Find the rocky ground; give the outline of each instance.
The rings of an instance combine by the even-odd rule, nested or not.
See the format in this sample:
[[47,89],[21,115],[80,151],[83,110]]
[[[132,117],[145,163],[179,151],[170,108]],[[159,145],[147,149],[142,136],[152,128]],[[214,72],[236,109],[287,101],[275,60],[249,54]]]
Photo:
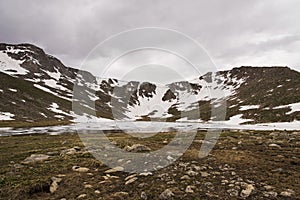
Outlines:
[[[43,135],[0,137],[0,199],[109,199],[225,199],[300,199],[300,132],[233,131],[223,131],[212,152],[207,157],[200,159],[198,153],[205,135],[205,131],[199,131],[192,145],[177,161],[165,168],[153,172],[137,173],[125,173],[122,166],[111,169],[93,157],[82,144],[78,135],[68,134],[55,136]],[[137,139],[121,133],[109,134],[111,140],[125,150],[134,152],[147,151],[158,149],[168,143],[175,133],[162,133],[146,139]]]

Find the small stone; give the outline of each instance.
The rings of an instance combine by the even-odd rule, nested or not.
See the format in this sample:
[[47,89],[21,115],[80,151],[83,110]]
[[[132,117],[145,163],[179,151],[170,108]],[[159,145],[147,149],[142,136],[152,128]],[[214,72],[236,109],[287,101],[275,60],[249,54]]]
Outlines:
[[223,185],[228,184],[229,181],[227,180],[222,180],[221,183]]
[[105,173],[110,174],[108,173],[113,173],[120,172],[124,171],[124,168],[120,166],[116,166],[118,167],[115,167],[111,169],[105,171]]
[[99,184],[110,183],[112,182],[109,180],[103,180],[105,181],[100,181]]
[[188,170],[190,171],[186,172],[187,175],[192,176],[197,176],[199,173],[192,170]]
[[284,170],[281,168],[275,168],[277,169],[273,169],[272,172],[282,172]]
[[167,160],[171,161],[175,161],[176,159],[169,155],[167,156]]
[[191,178],[187,175],[182,176],[180,179],[183,180],[189,180]]
[[146,200],[148,199],[147,195],[143,190],[141,193],[141,199]]
[[240,195],[242,198],[246,198],[250,196],[250,195],[254,189],[254,186],[250,184],[247,184],[244,190],[242,190]]
[[58,184],[62,181],[62,178],[59,178],[53,177],[51,178],[52,182],[50,186],[50,193],[54,193],[58,188]]
[[19,169],[24,167],[24,165],[19,164],[15,164],[12,166],[16,169]]
[[141,183],[137,186],[140,188],[144,187],[146,185],[143,181],[143,183]]
[[294,195],[295,192],[293,190],[289,189],[285,190],[287,191],[283,191],[279,194],[284,197],[292,197],[290,196]]
[[95,190],[94,193],[96,194],[100,194],[100,191],[99,190]]
[[263,187],[267,190],[275,189],[274,188],[274,187],[269,185],[267,185]]
[[167,189],[159,195],[159,199],[163,200],[167,200],[174,196],[174,193],[169,189]]
[[151,172],[143,172],[138,175],[140,176],[149,176],[154,174]]
[[50,179],[54,182],[60,183],[62,180],[62,178],[53,177]]
[[80,150],[80,147],[76,146],[75,147],[61,151],[60,155],[73,155],[79,152],[80,152],[81,148]]
[[267,197],[276,198],[278,194],[277,192],[269,191],[270,192],[265,192],[263,193],[265,197]]
[[33,163],[40,162],[47,160],[51,157],[50,156],[43,154],[32,154],[32,155],[28,157],[23,161],[20,163],[25,164],[29,164]]
[[237,197],[238,195],[238,190],[232,188],[232,189],[227,190],[227,191],[231,197],[232,196]]
[[88,197],[87,196],[87,194],[82,194],[78,196],[77,199],[80,199]]
[[85,167],[73,166],[72,169],[74,171],[84,173],[89,171],[89,169]]
[[124,180],[126,181],[133,178],[137,176],[137,174],[132,174],[134,175],[127,176]]
[[84,188],[93,188],[93,186],[89,184],[85,185],[84,184]]
[[272,147],[281,148],[281,146],[277,144],[269,144],[269,147]]
[[129,194],[126,192],[124,192],[120,191],[122,192],[117,192],[112,195],[112,197],[121,199],[125,199],[129,197]]
[[50,186],[50,193],[54,193],[57,189],[58,187],[58,183],[56,182],[52,182]]
[[205,172],[200,172],[202,177],[206,177],[209,176],[209,173]]
[[126,185],[130,184],[134,182],[139,178],[135,177],[133,178],[132,178],[125,182],[125,186]]
[[148,152],[152,150],[148,147],[144,145],[140,144],[135,144],[131,146],[127,146],[123,149],[129,152],[136,152],[134,153],[141,152]]
[[194,193],[194,190],[192,189],[195,189],[195,186],[187,186],[185,192],[188,193]]
[[169,185],[172,185],[177,183],[175,182],[177,181],[173,180],[166,183]]

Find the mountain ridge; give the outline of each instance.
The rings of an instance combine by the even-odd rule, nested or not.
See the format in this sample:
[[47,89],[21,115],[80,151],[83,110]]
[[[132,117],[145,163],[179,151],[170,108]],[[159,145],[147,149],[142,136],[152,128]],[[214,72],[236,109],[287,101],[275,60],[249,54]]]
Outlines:
[[[179,81],[167,84],[163,87],[151,82],[128,81],[118,80],[114,78],[103,78],[95,77],[89,72],[65,66],[59,59],[45,53],[43,49],[31,44],[19,44],[15,45],[0,43],[0,76],[2,80],[0,86],[1,99],[0,110],[0,121],[40,121],[44,120],[71,121],[80,116],[88,117],[94,115],[104,119],[134,120],[195,121],[202,122],[214,120],[216,116],[212,116],[212,111],[221,101],[225,101],[226,112],[223,119],[228,121],[235,116],[240,116],[240,123],[290,122],[296,120],[300,120],[300,97],[299,93],[300,87],[300,73],[287,67],[259,67],[243,66],[229,70],[210,72],[189,81]],[[77,109],[74,110],[74,104]]]

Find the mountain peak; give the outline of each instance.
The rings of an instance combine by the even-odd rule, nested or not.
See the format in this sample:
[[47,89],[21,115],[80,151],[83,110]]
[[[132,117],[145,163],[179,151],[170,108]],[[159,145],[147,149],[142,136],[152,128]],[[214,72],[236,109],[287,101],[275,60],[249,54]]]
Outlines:
[[[218,106],[218,102],[225,99],[227,103],[226,120],[241,118],[241,122],[254,123],[279,122],[287,122],[300,119],[300,113],[297,107],[300,101],[300,73],[285,66],[261,67],[243,66],[230,70],[215,72],[209,72],[190,81],[180,81],[164,85],[158,85],[153,83],[133,81],[122,81],[110,78],[94,77],[91,73],[67,67],[58,59],[45,53],[41,48],[31,44],[2,44],[0,46],[0,74],[1,82],[0,86],[1,100],[0,107],[1,111],[14,120],[36,121],[43,120],[73,120],[77,115],[89,116],[94,113],[100,118],[114,119],[147,120],[160,120],[173,121],[180,120],[209,121],[213,119],[211,109]],[[79,113],[72,112],[72,104],[79,108]],[[76,91],[74,96],[74,88],[80,89],[80,92]],[[200,117],[196,114],[200,112]]]

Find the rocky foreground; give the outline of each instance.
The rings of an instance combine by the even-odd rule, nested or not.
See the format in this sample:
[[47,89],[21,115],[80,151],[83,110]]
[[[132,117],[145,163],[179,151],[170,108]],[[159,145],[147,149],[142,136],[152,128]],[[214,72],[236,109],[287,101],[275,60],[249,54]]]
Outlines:
[[[78,135],[68,134],[55,136],[41,135],[0,137],[0,199],[126,199],[250,199],[300,199],[300,132],[235,131],[224,131],[210,155],[201,159],[197,155],[206,132],[199,131],[192,145],[179,160],[167,167],[157,171],[132,174],[126,173],[121,165],[111,169],[93,157],[82,144]],[[136,139],[120,133],[109,134],[111,140],[125,150],[138,153],[142,151],[151,151],[162,147],[172,139],[175,133],[162,133],[147,139]]]

